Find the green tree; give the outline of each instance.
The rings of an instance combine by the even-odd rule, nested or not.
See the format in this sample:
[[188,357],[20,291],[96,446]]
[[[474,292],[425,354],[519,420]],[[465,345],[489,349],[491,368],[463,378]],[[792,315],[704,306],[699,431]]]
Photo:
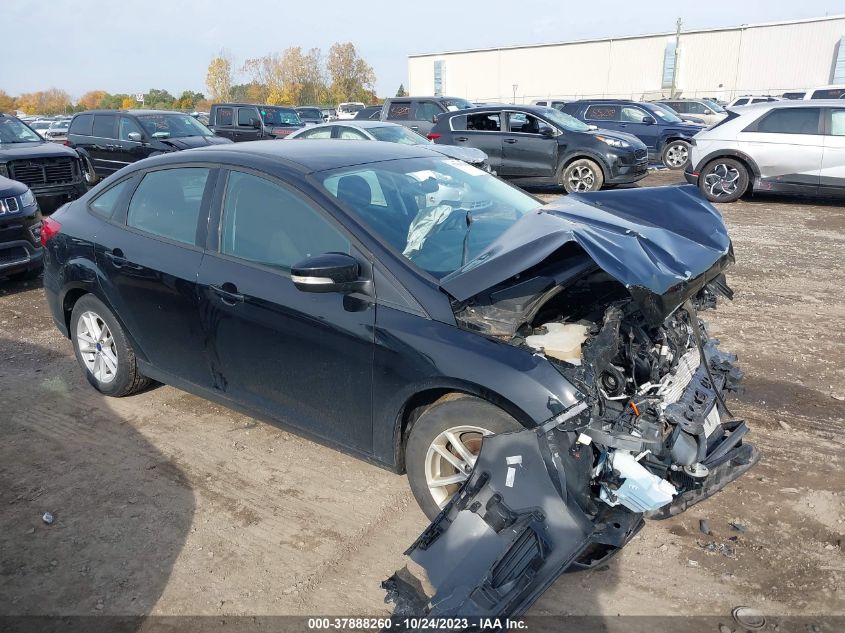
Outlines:
[[403,84],[400,84],[395,96],[398,97],[404,97],[408,96],[408,94],[405,89]]

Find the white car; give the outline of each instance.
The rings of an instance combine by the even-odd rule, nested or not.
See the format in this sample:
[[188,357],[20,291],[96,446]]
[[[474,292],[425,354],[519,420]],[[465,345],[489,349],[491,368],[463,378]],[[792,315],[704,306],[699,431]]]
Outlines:
[[336,111],[336,120],[349,120],[353,119],[357,113],[365,107],[365,104],[358,102],[343,102],[338,105]]
[[698,186],[704,195],[712,202],[733,202],[748,191],[766,191],[845,198],[845,102],[838,100],[819,100],[809,103],[805,100],[785,100],[750,105],[731,110],[725,120],[697,134],[685,175],[687,181]]
[[802,98],[806,100],[831,99],[845,99],[845,84],[834,84],[808,89]]
[[45,134],[46,130],[50,127],[53,122],[52,120],[42,119],[37,119],[26,124],[43,138],[45,138]]
[[767,95],[746,95],[734,99],[724,108],[726,109],[738,106],[752,105],[752,104],[773,102],[781,100],[781,98]]
[[707,125],[712,125],[718,123],[726,117],[727,113],[724,108],[714,101],[707,99],[661,99],[655,102],[667,106],[677,113],[679,117],[683,119],[692,117],[700,120]]
[[55,142],[62,142],[66,139],[70,123],[70,119],[63,119],[59,120],[53,121],[49,127],[40,134],[47,140]]

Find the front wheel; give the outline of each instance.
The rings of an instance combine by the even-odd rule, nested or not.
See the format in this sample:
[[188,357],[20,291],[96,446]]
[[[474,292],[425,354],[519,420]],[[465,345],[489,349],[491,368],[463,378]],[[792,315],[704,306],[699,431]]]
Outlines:
[[477,397],[461,394],[453,394],[443,398],[424,411],[414,424],[406,445],[405,457],[407,474],[410,487],[419,505],[429,519],[433,520],[471,474],[476,458],[480,451],[483,437],[488,435],[519,430],[523,428],[516,420],[494,405]]
[[680,140],[675,140],[668,143],[664,148],[662,154],[662,162],[669,169],[674,170],[683,169],[688,163],[690,159],[690,143]]
[[718,158],[707,164],[701,171],[699,177],[699,187],[701,191],[709,201],[726,203],[736,201],[745,193],[749,185],[749,174],[747,168],[739,161],[729,158]]
[[578,159],[565,166],[561,172],[559,180],[560,183],[568,193],[589,192],[601,190],[604,180],[603,173],[600,166],[595,162],[589,159]]

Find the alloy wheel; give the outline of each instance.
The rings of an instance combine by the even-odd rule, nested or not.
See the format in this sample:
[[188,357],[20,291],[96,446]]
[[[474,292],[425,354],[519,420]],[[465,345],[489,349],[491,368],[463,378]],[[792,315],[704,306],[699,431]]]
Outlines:
[[590,167],[582,165],[575,167],[569,172],[568,179],[571,191],[591,191],[595,183],[595,175],[593,171]]
[[483,436],[493,434],[489,430],[475,426],[465,425],[451,428],[439,434],[430,445],[425,460],[425,470],[426,482],[433,498],[438,507],[443,508],[460,487],[463,482],[469,478],[480,450]]
[[666,156],[667,167],[678,168],[686,164],[689,158],[689,151],[686,145],[687,144],[677,143],[667,147]]
[[715,165],[712,171],[704,177],[704,182],[706,190],[715,198],[720,198],[729,196],[735,193],[739,185],[740,177],[740,173],[736,168],[724,163],[720,163]]
[[85,366],[100,383],[109,383],[115,379],[118,369],[118,357],[115,342],[108,326],[99,315],[91,311],[87,311],[81,314],[77,323],[76,334],[77,345]]

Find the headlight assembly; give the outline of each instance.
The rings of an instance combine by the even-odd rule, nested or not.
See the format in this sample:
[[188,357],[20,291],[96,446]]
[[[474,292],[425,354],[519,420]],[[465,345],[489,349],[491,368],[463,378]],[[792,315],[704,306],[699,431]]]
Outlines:
[[630,148],[632,146],[628,142],[623,140],[611,137],[600,135],[596,135],[595,138],[600,141],[612,147],[622,149]]
[[36,203],[36,199],[34,195],[31,190],[27,189],[25,193],[21,195],[20,200],[21,198],[21,207],[27,207],[34,206]]

